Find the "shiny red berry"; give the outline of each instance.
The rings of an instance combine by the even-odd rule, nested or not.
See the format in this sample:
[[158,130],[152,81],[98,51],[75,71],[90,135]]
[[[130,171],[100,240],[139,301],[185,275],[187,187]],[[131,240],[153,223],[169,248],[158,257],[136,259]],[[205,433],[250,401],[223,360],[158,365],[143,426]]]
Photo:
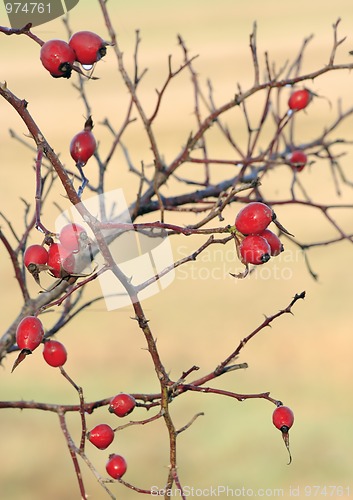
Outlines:
[[289,108],[294,111],[298,111],[303,109],[307,107],[310,102],[312,98],[312,93],[307,89],[302,89],[300,90],[294,91],[289,98],[288,103]]
[[113,478],[116,479],[120,479],[125,473],[127,469],[127,464],[125,460],[122,456],[115,454],[111,454],[108,461],[106,465],[106,470],[109,475]]
[[80,31],[72,35],[69,41],[69,45],[74,51],[76,56],[76,60],[83,65],[92,65],[106,55],[106,42],[98,35],[92,32],[88,31]]
[[65,346],[61,343],[57,341],[53,340],[47,340],[44,344],[43,353],[42,353],[45,360],[50,366],[55,367],[63,366],[67,360],[67,352]]
[[18,347],[22,350],[27,350],[31,352],[39,346],[43,339],[44,335],[44,331],[43,326],[41,322],[37,317],[33,316],[28,316],[23,318],[19,324],[16,331],[16,340]]
[[287,433],[292,426],[294,422],[294,415],[291,409],[287,406],[279,405],[274,411],[272,417],[273,423],[275,427],[283,432]]
[[76,252],[80,250],[82,245],[83,247],[87,242],[88,237],[85,228],[78,224],[72,223],[74,224],[68,224],[63,227],[60,232],[59,237],[60,243],[68,250],[72,252]]
[[120,393],[111,400],[109,408],[109,412],[113,413],[119,417],[123,417],[131,413],[134,409],[136,405],[136,401],[130,394]]
[[270,246],[271,251],[270,254],[272,256],[276,256],[280,254],[284,249],[283,245],[280,240],[278,236],[270,230],[269,229],[266,229],[258,235],[266,239]]
[[239,248],[241,259],[244,264],[249,264],[260,265],[266,263],[270,259],[271,255],[271,249],[269,244],[266,239],[258,235],[249,235],[244,238],[240,244]]
[[235,222],[235,226],[238,231],[245,235],[254,234],[258,234],[268,227],[271,221],[273,221],[275,217],[273,210],[265,204],[260,202],[251,202],[241,209],[237,215]]
[[44,331],[43,326],[41,322],[37,317],[33,316],[28,316],[23,318],[19,324],[16,331],[16,341],[18,346],[21,350],[18,356],[13,365],[11,372],[13,372],[18,365],[30,354],[36,349],[43,340],[44,336]]
[[281,431],[283,439],[289,455],[289,461],[288,465],[291,463],[292,459],[289,444],[289,430],[292,426],[294,422],[294,415],[291,409],[279,403],[278,407],[274,411],[272,416],[272,420],[275,427]]
[[57,243],[53,243],[49,248],[48,253],[48,261],[47,263],[53,276],[57,278],[62,278],[64,275],[73,274],[75,270],[75,258],[72,252],[68,250],[62,245]]
[[80,166],[84,166],[94,153],[96,149],[96,141],[92,132],[93,124],[91,117],[85,122],[84,130],[75,135],[71,141],[70,146],[70,153],[76,164]]
[[48,259],[48,251],[42,246],[38,244],[35,244],[30,246],[25,250],[23,258],[24,264],[27,268],[31,264],[40,265],[44,265],[47,263]]
[[107,448],[112,442],[114,440],[115,434],[113,430],[109,425],[105,424],[100,424],[95,426],[92,430],[87,433],[87,437],[91,443],[99,449],[103,450]]
[[298,171],[298,172],[302,171],[307,163],[307,159],[308,160],[307,156],[303,151],[299,150],[295,150],[290,154],[289,159],[290,164],[293,170]]
[[53,39],[43,44],[40,51],[40,58],[43,65],[50,73],[53,77],[57,78],[61,77],[70,78],[73,64],[76,58],[75,53],[68,43],[61,40]]

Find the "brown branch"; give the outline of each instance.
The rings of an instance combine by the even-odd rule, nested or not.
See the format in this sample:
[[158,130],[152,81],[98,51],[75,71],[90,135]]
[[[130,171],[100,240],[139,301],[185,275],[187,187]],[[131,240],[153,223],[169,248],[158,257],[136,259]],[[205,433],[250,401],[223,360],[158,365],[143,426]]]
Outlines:
[[80,445],[79,449],[82,454],[84,451],[86,436],[87,429],[86,425],[85,412],[85,402],[83,394],[83,390],[82,387],[78,386],[68,374],[64,368],[61,365],[59,368],[61,373],[64,377],[74,388],[77,392],[79,396],[80,404],[80,408],[79,412],[81,419],[82,430],[81,431],[81,438]]
[[160,410],[157,414],[149,418],[143,420],[135,421],[130,421],[127,423],[122,425],[115,428],[114,427],[114,432],[117,432],[125,429],[132,426],[139,425],[145,425],[159,419],[163,416],[163,410]]
[[29,293],[24,280],[23,274],[18,261],[18,255],[13,249],[0,227],[0,239],[2,242],[10,257],[11,261],[15,274],[16,279],[19,285],[22,295],[24,301],[27,302],[29,299]]
[[57,155],[56,155],[27,109],[28,103],[24,100],[17,98],[7,87],[5,83],[0,86],[0,94],[16,111],[26,125],[36,144],[44,153],[54,168],[57,174],[60,179],[68,197],[72,204],[76,204],[80,203],[80,199],[77,194],[68,175],[67,174]]
[[22,34],[27,36],[33,40],[41,46],[45,43],[38,37],[31,32],[32,23],[28,23],[28,24],[21,28],[9,28],[2,26],[0,26],[0,33],[4,33],[4,34],[9,36],[12,35],[22,35]]
[[[188,384],[190,386],[202,386],[207,382],[217,377],[230,370],[231,372],[234,368],[228,365],[237,358],[240,352],[251,339],[266,327],[271,325],[271,323],[284,314],[292,314],[292,308],[298,300],[305,298],[305,291],[295,295],[295,296],[287,307],[281,310],[272,316],[266,317],[264,321],[246,337],[242,339],[236,349],[221,362],[212,372],[197,379]],[[234,397],[240,400],[244,395],[234,393]],[[181,389],[183,392],[185,385],[180,385],[182,386],[177,388],[177,393]],[[239,366],[239,368],[246,368],[247,364]],[[254,397],[252,394],[250,397]]]
[[186,424],[177,430],[176,433],[179,434],[183,432],[189,428],[196,420],[198,417],[203,416],[204,416],[204,413],[202,412],[198,412],[200,413],[195,414],[191,420]]
[[266,327],[270,325],[276,319],[284,314],[292,314],[292,308],[297,301],[305,298],[305,291],[295,295],[293,299],[290,303],[286,308],[281,310],[277,313],[271,316],[266,318],[256,329],[243,339],[241,341],[236,349],[230,355],[217,367],[216,372],[219,370],[222,371],[231,361],[237,357],[240,352],[249,341],[262,330]]
[[[84,452],[79,449],[76,448],[75,450],[78,455],[83,459],[88,467],[99,483],[109,496],[114,500],[116,500],[116,498],[114,494],[108,489],[105,483],[108,482],[107,479],[103,478],[97,471],[90,460],[88,458]],[[110,483],[114,480],[109,480]]]
[[37,150],[37,156],[35,165],[36,175],[36,190],[35,195],[36,217],[36,221],[35,225],[36,229],[38,229],[46,235],[52,233],[42,224],[41,219],[42,193],[42,187],[41,170],[43,155],[43,149],[41,145],[38,145]]
[[65,414],[61,412],[58,412],[60,422],[60,426],[65,437],[74,466],[75,471],[78,482],[81,495],[81,499],[85,500],[87,498],[83,481],[82,475],[76,454],[76,448],[67,427],[66,423]]
[[[109,269],[103,266],[100,270],[94,273],[74,286],[71,286],[67,292],[62,295],[57,299],[51,302],[49,302],[40,307],[39,312],[41,313],[48,309],[52,307],[61,305],[63,302],[75,292],[84,286],[88,283],[94,280]],[[70,286],[74,280],[78,278],[74,277],[67,281]]]
[[241,402],[248,399],[265,399],[275,404],[279,401],[271,397],[269,392],[258,393],[252,394],[240,394],[230,391],[208,387],[207,387],[192,384],[184,384],[180,387],[180,391],[184,392],[185,391],[194,391],[204,393],[209,393],[216,394],[233,398]]
[[180,73],[188,66],[190,65],[192,61],[196,59],[199,56],[195,56],[185,61],[178,69],[173,71],[171,63],[172,59],[172,56],[168,56],[168,74],[166,80],[162,86],[161,90],[156,90],[157,94],[157,100],[154,111],[148,120],[148,124],[149,122],[150,126],[155,119],[159,111],[162,101],[164,95],[172,79],[176,77]]
[[256,41],[257,29],[257,25],[255,21],[253,25],[253,30],[250,36],[250,46],[252,57],[254,69],[254,86],[255,86],[259,85],[260,81],[259,72],[259,64],[257,54],[257,45]]
[[151,285],[153,283],[180,266],[185,264],[188,262],[195,261],[200,254],[207,248],[212,244],[225,244],[229,241],[235,239],[232,235],[226,238],[222,239],[215,239],[212,234],[202,245],[191,254],[187,256],[180,259],[164,269],[158,272],[158,274],[152,277],[136,286],[137,291],[139,292]]
[[329,62],[329,66],[333,66],[336,55],[337,50],[340,45],[346,40],[346,37],[342,38],[343,39],[338,39],[337,33],[339,24],[342,21],[339,17],[336,22],[333,25],[333,40],[334,38],[333,47],[330,55]]
[[125,84],[129,91],[132,99],[137,109],[150,142],[151,148],[153,152],[157,171],[161,171],[163,168],[163,162],[158,147],[155,135],[152,129],[150,120],[149,120],[139,99],[136,92],[136,84],[130,78],[125,68],[123,60],[123,54],[119,47],[116,36],[107,8],[105,0],[99,0],[99,2],[112,44],[114,50],[117,58],[119,71],[123,79]]
[[[285,163],[285,154],[293,145],[294,116],[272,112],[276,129],[267,147],[260,147],[260,136],[269,115],[272,94],[276,94],[278,107],[280,91],[286,86],[313,79],[329,71],[352,69],[353,64],[334,65],[337,48],[345,39],[338,39],[337,32],[339,21],[334,25],[334,42],[328,65],[311,73],[300,75],[304,50],[310,38],[305,40],[300,53],[288,72],[288,77],[280,80],[278,76],[284,72],[284,68],[277,72],[271,67],[269,57],[265,55],[266,82],[261,83],[256,41],[256,23],[249,39],[255,75],[254,85],[245,92],[239,86],[239,94],[219,107],[214,104],[211,86],[209,100],[206,100],[200,88],[198,79],[184,42],[178,37],[184,53],[184,63],[174,72],[169,58],[169,72],[157,95],[155,106],[149,118],[137,94],[137,87],[146,70],[139,73],[138,60],[139,34],[137,30],[134,57],[134,77],[130,77],[124,64],[122,51],[118,45],[105,0],[99,1],[117,58],[119,71],[130,94],[127,112],[119,131],[115,132],[106,119],[105,123],[115,135],[104,164],[96,153],[99,169],[99,184],[93,191],[104,192],[104,173],[119,143],[130,165],[127,149],[121,142],[122,135],[132,121],[132,108],[136,107],[154,155],[154,169],[152,178],[146,179],[143,163],[141,172],[135,169],[141,178],[137,200],[130,208],[134,218],[157,210],[161,211],[161,221],[138,224],[113,224],[108,226],[128,230],[142,231],[153,228],[164,230],[168,234],[204,234],[210,236],[203,244],[188,256],[174,263],[163,271],[160,276],[185,263],[194,260],[211,244],[228,242],[234,235],[217,240],[213,234],[229,233],[229,228],[203,228],[216,217],[222,220],[224,208],[235,202],[247,203],[255,198],[262,199],[271,205],[286,204],[301,204],[319,209],[338,233],[339,237],[316,244],[325,245],[345,239],[353,240],[352,234],[345,233],[327,211],[348,205],[321,205],[311,201],[300,181],[296,184],[307,199],[303,202],[296,199],[292,189],[292,199],[271,202],[263,198],[260,183],[271,169]],[[160,392],[155,394],[134,394],[137,405],[146,409],[158,406],[159,412],[150,418],[131,422],[115,429],[119,430],[134,425],[143,425],[163,417],[168,432],[170,465],[165,494],[166,499],[174,484],[180,496],[186,498],[178,475],[177,460],[177,435],[189,428],[201,413],[197,414],[185,425],[177,431],[170,412],[170,405],[174,398],[188,391],[218,394],[242,401],[246,399],[261,398],[277,404],[269,392],[242,394],[206,386],[206,383],[226,373],[247,367],[247,363],[231,364],[248,342],[280,316],[292,312],[292,308],[299,299],[304,299],[306,293],[297,294],[286,308],[265,319],[258,327],[240,341],[239,345],[212,371],[187,384],[184,379],[198,369],[196,365],[184,372],[178,382],[173,382],[163,364],[149,323],[138,297],[139,292],[153,282],[149,280],[135,287],[115,262],[101,230],[106,227],[80,204],[77,209],[96,236],[98,248],[106,262],[103,269],[77,285],[71,279],[32,301],[23,283],[24,305],[18,317],[0,340],[0,353],[13,348],[16,327],[22,316],[56,305],[63,305],[60,318],[48,334],[59,329],[95,299],[73,311],[81,297],[83,286],[97,277],[99,273],[109,269],[121,283],[130,297],[136,320],[145,340],[160,386]],[[196,132],[190,135],[176,157],[168,166],[164,165],[152,124],[158,115],[163,98],[172,79],[186,68],[191,72],[194,89],[194,109],[197,125]],[[18,252],[22,251],[30,230],[35,226],[48,233],[40,220],[43,198],[40,171],[44,154],[55,170],[71,203],[76,205],[80,201],[68,174],[27,110],[27,101],[19,99],[7,89],[6,84],[0,84],[0,93],[22,118],[35,142],[37,154],[36,167],[36,211],[34,220],[29,222],[19,243],[18,251],[13,249],[0,230],[0,237],[13,262],[17,278],[23,277],[18,262]],[[42,403],[19,401],[0,402],[0,408],[36,409],[57,413],[74,465],[82,497],[86,497],[77,455],[81,455],[104,488],[104,483],[84,453],[86,429],[85,414],[110,403],[110,398],[85,404],[82,390],[61,367],[61,372],[79,393],[80,405],[51,405]],[[240,158],[231,161],[208,157],[207,134],[215,122],[224,136]],[[247,151],[244,155],[227,128],[221,122],[222,115],[237,107],[241,110],[247,129]],[[327,137],[352,110],[338,116],[337,120],[306,148],[317,147],[311,154],[326,156],[333,167],[336,158],[329,149],[340,140],[328,141]],[[205,212],[203,219],[186,227],[166,223],[163,219],[166,210],[185,210]],[[194,179],[187,180],[175,175],[177,168],[186,162],[203,164],[205,168],[205,180],[203,184]],[[215,185],[210,185],[210,170],[212,165],[228,164],[240,166],[238,174]],[[82,429],[79,448],[75,447],[67,427],[65,414],[72,411],[80,413]],[[255,129],[247,99],[261,91],[266,91],[264,107]],[[189,187],[188,193],[167,198],[163,196],[161,189],[171,176]],[[0,28],[6,35],[23,34],[42,44],[30,31],[31,25],[18,30]],[[152,494],[150,490],[143,490],[121,480],[122,484],[139,493]],[[87,109],[90,108],[80,75],[80,92]],[[201,146],[202,158],[192,158],[191,153]],[[288,141],[284,131],[288,124],[292,126]],[[186,206],[201,203],[202,207],[191,208]],[[206,107],[206,116],[202,116],[201,105]],[[305,251],[310,246],[296,243]],[[238,195],[243,190],[248,190],[247,195]],[[196,189],[204,184],[206,189]],[[284,143],[284,152],[279,147]],[[262,150],[256,155],[256,149]]]

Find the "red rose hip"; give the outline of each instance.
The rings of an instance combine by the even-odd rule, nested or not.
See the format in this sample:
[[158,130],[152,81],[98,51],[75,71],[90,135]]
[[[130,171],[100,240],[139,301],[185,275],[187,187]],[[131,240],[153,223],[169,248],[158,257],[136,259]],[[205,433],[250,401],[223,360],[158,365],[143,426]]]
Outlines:
[[106,46],[107,44],[100,36],[93,32],[89,31],[81,31],[73,34],[69,41],[69,45],[74,51],[76,56],[76,60],[83,65],[92,65],[106,55]]
[[73,254],[62,245],[58,243],[52,243],[49,248],[48,255],[48,265],[53,276],[57,278],[61,278],[66,275],[74,273],[75,267],[75,258]]
[[258,235],[264,238],[265,238],[268,243],[269,243],[271,251],[270,250],[270,255],[272,256],[276,256],[278,255],[284,250],[283,245],[280,240],[278,236],[270,230],[269,229],[266,229]]
[[40,51],[40,58],[43,65],[50,73],[53,77],[57,78],[61,77],[70,78],[73,64],[76,58],[75,53],[71,47],[65,41],[54,39],[43,44]]
[[39,265],[43,265],[47,264],[48,258],[48,253],[46,249],[42,246],[38,244],[37,244],[29,246],[26,250],[25,249],[23,260],[24,260],[24,264],[27,268],[31,264]]
[[260,202],[251,202],[241,209],[237,215],[235,222],[235,226],[237,230],[241,233],[245,235],[254,234],[258,234],[267,228],[268,225],[274,220],[275,216],[273,210],[265,204]]
[[273,423],[275,427],[283,432],[287,432],[292,426],[294,422],[294,415],[291,409],[287,406],[279,405],[274,411],[272,417]]
[[107,448],[114,440],[115,434],[113,430],[109,425],[105,424],[100,424],[95,426],[91,431],[87,433],[87,437],[91,443],[99,449],[103,450]]
[[44,331],[43,326],[41,322],[37,317],[33,316],[28,316],[23,318],[19,324],[16,331],[16,340],[17,344],[20,349],[24,349],[32,352],[34,350],[39,346],[43,339],[44,335]]
[[289,460],[288,465],[291,463],[292,459],[289,444],[289,430],[292,426],[294,422],[294,415],[292,411],[289,407],[283,405],[279,402],[277,407],[274,411],[272,416],[272,420],[275,427],[281,431],[283,439],[289,455]]
[[120,393],[113,398],[110,403],[109,410],[110,413],[113,413],[119,417],[123,417],[131,413],[134,409],[136,405],[136,401],[130,394]]
[[11,372],[13,372],[18,365],[30,354],[39,346],[42,341],[44,337],[44,331],[43,326],[41,322],[37,317],[33,316],[28,316],[23,318],[19,324],[16,331],[16,341],[18,346],[21,350],[18,356],[13,365]]
[[65,346],[61,343],[57,341],[53,340],[47,340],[44,344],[43,353],[42,353],[45,360],[50,366],[54,367],[58,367],[62,366],[66,363],[67,359],[67,352]]
[[87,242],[88,237],[85,228],[78,224],[72,223],[74,224],[68,224],[63,227],[60,232],[59,236],[60,244],[68,250],[74,252],[78,252],[82,246]]
[[109,475],[113,478],[116,479],[120,479],[125,473],[127,469],[127,464],[124,458],[120,455],[115,454],[111,454],[108,461],[106,465],[106,470]]
[[270,259],[271,255],[271,248],[269,244],[266,239],[261,236],[257,235],[249,235],[244,238],[240,244],[239,249],[240,254],[242,262],[246,264],[260,265],[266,263]]
[[302,171],[307,163],[307,156],[303,151],[299,150],[294,150],[289,157],[289,161],[291,166],[294,171],[298,171],[298,172]]
[[71,141],[70,146],[70,152],[71,156],[75,161],[77,166],[83,167],[91,157],[94,153],[96,149],[96,141],[93,135],[92,130],[93,126],[93,122],[90,116],[85,123],[84,130],[75,135]]
[[294,91],[289,98],[288,103],[289,108],[294,111],[298,111],[303,109],[307,107],[310,102],[312,98],[312,93],[307,89],[302,89],[300,90]]

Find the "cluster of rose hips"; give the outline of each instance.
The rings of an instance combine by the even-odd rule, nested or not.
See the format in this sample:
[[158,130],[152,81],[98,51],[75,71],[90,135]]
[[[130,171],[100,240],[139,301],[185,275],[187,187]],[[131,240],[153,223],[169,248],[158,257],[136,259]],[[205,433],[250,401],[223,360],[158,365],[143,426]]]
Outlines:
[[[278,222],[272,209],[263,203],[259,202],[252,202],[243,208],[238,214],[235,221],[237,249],[241,261],[245,264],[261,265],[268,261],[271,257],[279,255],[283,250],[283,246],[277,235],[267,228],[272,221],[284,232],[288,233]],[[310,90],[304,88],[293,92],[289,98],[288,103],[289,112],[294,113],[304,109],[308,106],[314,95]],[[296,173],[302,171],[307,164],[308,160],[307,156],[302,150],[294,149],[287,158],[289,164]]]
[[283,226],[279,225],[274,212],[269,206],[261,202],[251,202],[240,210],[236,217],[235,222],[236,233],[235,238],[237,245],[238,254],[241,262],[247,266],[248,264],[259,265],[266,263],[271,257],[279,255],[283,250],[283,246],[278,236],[267,228],[272,221],[284,230]]
[[40,59],[43,65],[54,78],[70,78],[75,61],[80,63],[85,70],[89,70],[98,61],[106,54],[106,48],[108,44],[98,35],[89,31],[81,31],[72,35],[68,43],[63,40],[57,39],[50,40],[46,42],[41,46],[40,55]]
[[[291,113],[299,111],[304,109],[308,106],[312,99],[314,95],[310,90],[306,88],[294,91],[290,96],[288,102],[288,106]],[[297,172],[301,172],[307,164],[308,160],[307,155],[303,151],[299,149],[294,149],[289,155],[287,159],[293,171]]]
[[[108,44],[98,35],[89,31],[80,31],[72,35],[68,43],[63,40],[54,39],[46,42],[42,45],[40,53],[40,58],[43,65],[50,73],[53,77],[58,78],[62,77],[70,78],[75,61],[80,63],[83,69],[88,70],[106,54],[106,48]],[[85,122],[84,129],[73,137],[70,146],[70,153],[76,164],[82,179],[82,183],[77,194],[81,196],[82,192],[88,181],[83,172],[82,168],[94,153],[96,149],[96,141],[92,133],[93,122],[90,116]]]
[[13,366],[12,371],[30,354],[42,343],[44,343],[42,355],[47,364],[53,367],[61,367],[67,362],[67,352],[65,346],[61,343],[55,340],[44,339],[44,329],[41,320],[36,316],[26,316],[19,322],[16,332],[16,341],[19,348],[20,352]]
[[[17,328],[16,335],[17,344],[21,351],[13,367],[13,371],[16,367],[27,355],[31,353],[44,341],[43,356],[48,364],[53,367],[61,367],[66,363],[67,357],[67,352],[64,345],[56,340],[44,340],[44,329],[41,321],[36,316],[27,316],[21,320]],[[289,454],[289,463],[291,463],[291,456],[289,446],[289,430],[292,426],[294,422],[294,415],[291,409],[279,402],[272,416],[273,425],[282,432],[282,436]],[[100,450],[106,450],[114,440],[115,433],[111,426],[107,424],[98,424],[92,430],[87,433],[87,439]],[[134,409],[136,405],[136,401],[132,395],[124,393],[120,393],[111,399],[108,409],[110,413],[114,414],[120,418],[129,415]],[[127,464],[125,460],[121,455],[115,454],[110,454],[109,459],[106,465],[106,471],[113,479],[120,479],[125,473],[127,469]]]
[[[272,209],[262,202],[252,202],[245,206],[238,214],[235,221],[237,248],[241,261],[245,264],[262,265],[272,257],[279,255],[283,250],[283,246],[277,235],[268,229],[269,224],[276,221],[276,217]],[[44,270],[49,271],[54,277],[64,279],[75,273],[75,256],[87,243],[88,237],[84,228],[77,224],[68,224],[60,231],[58,244],[50,239],[45,242],[49,245],[48,251],[43,245],[32,245],[24,252],[24,264],[39,284],[39,273]],[[43,65],[54,78],[70,78],[75,61],[80,63],[85,71],[89,69],[106,54],[107,42],[93,32],[81,31],[72,35],[68,43],[62,40],[51,40],[41,45],[40,58]],[[67,362],[67,352],[63,344],[55,340],[44,340],[44,329],[40,320],[35,316],[27,316],[19,323],[16,333],[16,339],[20,352],[12,370],[30,353],[43,343],[43,357],[50,366],[61,367]],[[96,151],[96,141],[92,133],[93,123],[90,116],[86,121],[83,130],[74,136],[70,144],[70,153],[82,177],[81,194],[88,181],[83,172],[82,168]],[[291,460],[289,445],[289,431],[294,421],[293,411],[279,403],[273,414],[273,423],[281,432]],[[87,439],[100,450],[106,450],[115,438],[115,431],[107,424],[99,424],[87,433]],[[136,401],[131,395],[122,393],[111,399],[109,411],[122,418],[132,412],[136,405]],[[107,473],[114,479],[120,479],[127,471],[127,463],[121,455],[110,453],[106,468]],[[307,88],[292,93],[288,102],[289,109],[294,112],[304,109],[311,101],[313,95]],[[307,163],[307,156],[302,150],[293,150],[287,160],[295,172],[302,171]]]
[[[25,250],[23,260],[25,266],[39,284],[39,274],[43,271],[48,271],[54,278],[66,279],[75,273],[76,269],[76,260],[80,252],[86,249],[89,243],[89,239],[86,231],[84,227],[75,223],[71,223],[64,226],[61,230],[58,236],[59,243],[55,243],[51,236],[46,237],[43,244],[35,244],[30,246]],[[49,246],[47,250],[45,244]]]
[[[114,439],[115,433],[111,426],[107,424],[99,424],[87,433],[87,437],[90,442],[99,449],[103,450],[107,449]],[[120,393],[111,399],[110,404],[108,408],[109,412],[121,418],[130,414],[134,409],[136,405],[136,401],[132,395],[124,393]],[[127,469],[127,463],[123,456],[114,453],[109,455],[108,461],[106,464],[106,472],[114,479],[120,479],[125,473]]]
[[[29,246],[24,253],[24,264],[28,270],[39,283],[39,273],[46,270],[54,277],[64,279],[72,275],[75,270],[75,259],[79,252],[87,246],[88,236],[85,229],[81,225],[73,223],[65,225],[58,235],[59,242],[55,244],[51,237],[44,240],[49,246],[48,250],[42,245],[37,244]],[[67,352],[63,344],[55,340],[45,340],[44,335],[44,330],[41,320],[35,316],[27,316],[19,323],[16,333],[16,342],[21,351],[13,366],[12,371],[30,354],[43,342],[43,356],[46,362],[52,367],[62,367],[67,359]],[[88,440],[98,448],[104,450],[114,441],[114,431],[108,424],[99,424],[87,434]],[[135,399],[128,394],[121,393],[114,397],[110,402],[109,411],[120,417],[124,417],[132,412],[136,404]],[[119,479],[125,474],[127,467],[126,461],[121,455],[111,454],[106,465],[107,472],[113,479]]]
[[[16,333],[16,341],[18,346],[21,351],[13,366],[12,371],[30,354],[44,342],[43,353],[43,357],[47,364],[53,367],[61,367],[67,362],[67,352],[65,346],[59,341],[44,338],[44,330],[43,325],[39,318],[35,316],[27,316],[22,319],[17,328]],[[107,424],[99,424],[87,433],[87,439],[95,446],[99,449],[104,450],[113,442],[115,435],[114,430]],[[126,416],[132,412],[136,405],[136,401],[130,394],[120,393],[111,399],[109,407],[109,412],[121,417]],[[113,479],[120,479],[125,473],[127,469],[127,464],[125,460],[121,455],[115,454],[110,454],[109,459],[106,465],[106,471]]]

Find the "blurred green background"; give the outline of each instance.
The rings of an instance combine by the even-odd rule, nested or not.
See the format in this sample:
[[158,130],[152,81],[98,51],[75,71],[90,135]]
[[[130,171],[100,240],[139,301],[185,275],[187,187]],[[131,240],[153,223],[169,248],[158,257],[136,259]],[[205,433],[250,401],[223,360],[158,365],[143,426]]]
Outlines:
[[[174,379],[194,364],[200,366],[200,375],[211,370],[267,316],[287,306],[294,294],[306,289],[307,298],[294,307],[294,316],[286,315],[262,332],[242,351],[239,361],[250,364],[247,370],[234,372],[214,382],[214,386],[241,393],[269,392],[293,409],[296,420],[290,436],[293,461],[290,467],[280,433],[271,425],[272,405],[263,400],[248,400],[242,403],[215,395],[187,394],[173,402],[172,415],[178,428],[186,424],[198,411],[206,414],[178,439],[179,471],[182,484],[197,488],[218,487],[268,489],[270,494],[280,488],[285,499],[290,496],[290,488],[299,487],[304,498],[307,485],[353,487],[351,478],[353,436],[351,430],[353,414],[352,387],[352,249],[348,242],[310,250],[311,264],[320,277],[317,283],[308,275],[302,255],[288,243],[284,256],[266,265],[273,273],[257,272],[249,279],[239,282],[227,276],[237,265],[232,246],[212,248],[193,263],[179,269],[171,286],[143,303],[166,368]],[[166,78],[168,54],[172,54],[175,68],[183,61],[176,34],[182,35],[192,55],[200,55],[194,63],[207,94],[207,78],[212,80],[216,105],[228,101],[237,91],[238,82],[244,90],[252,85],[253,75],[248,38],[255,20],[258,27],[258,55],[263,65],[265,50],[278,67],[296,57],[305,37],[316,34],[305,53],[303,71],[313,71],[327,64],[333,41],[332,24],[341,16],[340,35],[348,38],[338,53],[338,62],[350,62],[348,51],[353,48],[353,11],[350,1],[322,2],[234,1],[230,0],[162,2],[157,0],[124,2],[111,0],[108,4],[128,69],[132,71],[135,30],[139,28],[142,41],[140,49],[141,69],[149,68],[138,94],[148,113],[153,109],[156,93]],[[83,387],[86,401],[104,398],[119,392],[157,392],[158,384],[142,337],[128,308],[108,313],[100,301],[73,321],[57,337],[66,344],[69,356],[66,368],[71,377]],[[55,414],[32,410],[1,410],[0,415],[0,499],[23,500],[80,498],[71,460]],[[0,37],[1,77],[15,94],[29,102],[29,111],[65,165],[72,166],[67,147],[72,136],[82,128],[85,110],[72,81],[52,79],[41,66],[38,46],[25,36]],[[147,426],[135,426],[118,434],[112,448],[102,452],[87,444],[87,455],[103,475],[109,452],[124,454],[129,466],[125,479],[140,488],[163,487],[168,469],[167,431],[159,420]],[[23,226],[23,205],[21,197],[34,204],[33,153],[10,137],[10,127],[23,137],[27,130],[6,101],[0,101],[1,210],[20,232]],[[29,400],[64,404],[77,403],[77,396],[57,370],[46,366],[39,349],[11,375],[12,355],[1,366],[0,400]],[[108,116],[117,130],[125,116],[128,101],[127,92],[119,78],[113,50],[94,70],[99,79],[87,84],[101,156],[109,151],[111,137],[101,122]],[[174,158],[194,125],[193,92],[187,72],[171,83],[154,130],[166,161]],[[336,118],[336,101],[341,98],[344,109],[352,106],[352,74],[342,70],[312,81],[312,90],[329,99],[316,99],[298,121],[295,140],[305,144]],[[275,209],[280,221],[303,242],[321,241],[337,235],[316,210],[282,206]],[[328,163],[322,160],[303,172],[300,178],[315,201],[330,203],[352,203],[352,190],[343,187],[341,198],[337,199]],[[1,322],[3,331],[12,323],[22,304],[8,256],[1,245]],[[97,2],[84,0],[69,14],[72,30],[92,29],[105,38],[106,30]],[[112,162],[108,174],[109,188],[121,187],[130,202],[138,190],[138,179],[129,175],[121,151]],[[133,163],[150,162],[151,153],[138,121],[125,136]],[[50,228],[59,212],[52,202],[56,201],[64,210],[69,206],[59,185],[53,192],[43,214],[43,222]],[[34,32],[42,39],[67,38],[62,19],[35,28]],[[273,198],[287,197],[289,174],[286,169],[263,191]],[[173,238],[174,257],[179,258],[199,247],[203,238]],[[107,497],[83,463],[82,469],[89,498],[99,499]],[[104,408],[87,417],[88,428],[103,421],[117,427],[121,422]],[[352,232],[352,210],[331,212],[346,231]],[[245,124],[232,114],[226,120],[241,140]],[[112,487],[118,498],[136,499],[139,495],[117,484]],[[336,135],[352,140],[352,117],[341,125]],[[67,417],[73,437],[78,440],[80,425],[78,414]],[[349,179],[353,179],[351,148],[341,161]],[[167,214],[167,220],[182,225],[191,222],[189,217]],[[212,145],[214,154],[220,157],[225,154],[215,136]],[[225,211],[225,224],[233,222],[237,206]],[[92,298],[100,294],[98,283],[93,283],[86,295]],[[59,313],[54,310],[42,319],[48,327]],[[138,408],[132,418],[141,419],[151,415]],[[7,25],[3,3],[0,7],[1,25]],[[327,490],[330,498],[343,498],[334,490]],[[90,166],[89,177],[94,179],[94,161]],[[2,229],[9,235],[8,227],[1,221]],[[41,240],[33,233],[31,243]],[[39,288],[31,287],[34,297]]]

